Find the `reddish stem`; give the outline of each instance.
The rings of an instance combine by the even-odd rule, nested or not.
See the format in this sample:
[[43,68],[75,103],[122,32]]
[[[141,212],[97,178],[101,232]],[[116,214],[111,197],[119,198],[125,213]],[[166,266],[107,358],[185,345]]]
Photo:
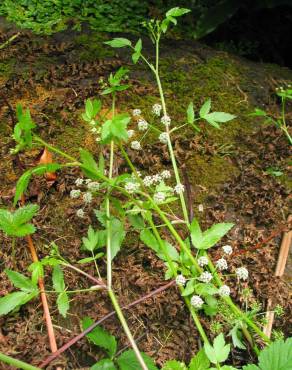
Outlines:
[[[90,332],[96,327],[109,318],[115,315],[117,313],[114,311],[112,311],[93,324],[81,333],[70,340],[64,345],[61,347],[55,352],[46,358],[39,366],[40,368],[44,368],[45,367],[52,361],[69,348]],[[134,301],[129,304],[122,307],[123,310],[129,309],[133,306],[138,304],[151,297],[165,290],[174,285],[175,281],[176,280],[173,280],[168,283],[144,296]]]

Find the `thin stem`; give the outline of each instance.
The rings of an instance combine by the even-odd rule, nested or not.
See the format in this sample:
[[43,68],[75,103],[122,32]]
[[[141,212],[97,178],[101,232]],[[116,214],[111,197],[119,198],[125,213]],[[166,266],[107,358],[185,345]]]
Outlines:
[[39,137],[35,135],[33,135],[33,137],[34,141],[41,144],[49,149],[62,156],[65,158],[69,159],[71,161],[76,163],[76,164],[80,163],[73,157],[64,152],[57,148],[49,144],[43,140]]
[[14,367],[19,369],[28,370],[42,370],[38,367],[36,367],[19,360],[15,359],[0,352],[0,361],[1,361]]
[[148,367],[147,367],[141,354],[131,333],[124,316],[118,302],[114,293],[111,289],[108,292],[110,298],[115,310],[118,317],[120,321],[126,335],[131,345],[140,364],[143,370],[148,370]]

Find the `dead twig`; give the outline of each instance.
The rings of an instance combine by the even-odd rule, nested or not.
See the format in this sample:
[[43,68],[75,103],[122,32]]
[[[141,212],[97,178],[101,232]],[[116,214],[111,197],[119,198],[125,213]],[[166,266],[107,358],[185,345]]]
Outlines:
[[[112,311],[93,324],[77,336],[73,338],[60,348],[54,353],[46,358],[39,366],[40,368],[44,368],[50,363],[82,338],[92,331],[96,327],[109,318],[115,315],[117,311]],[[168,283],[144,296],[143,296],[127,305],[123,306],[121,309],[126,310],[144,301],[145,300],[154,296],[169,288],[175,284],[174,279]]]
[[[283,238],[281,244],[279,255],[275,271],[275,277],[279,277],[283,276],[285,269],[290,248],[292,240],[292,230],[284,232]],[[262,331],[270,338],[272,331],[273,324],[274,320],[274,311],[271,311],[272,301],[271,297],[270,299],[269,297],[267,304],[267,308],[266,317],[267,323]],[[292,220],[292,216],[291,214],[288,218],[288,222],[289,224]]]

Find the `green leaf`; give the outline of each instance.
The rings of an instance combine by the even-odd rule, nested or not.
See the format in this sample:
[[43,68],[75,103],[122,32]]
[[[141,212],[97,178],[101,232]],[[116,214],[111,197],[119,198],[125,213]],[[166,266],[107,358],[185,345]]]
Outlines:
[[87,99],[85,104],[85,108],[86,114],[88,118],[92,119],[94,118],[93,113],[93,105],[91,100],[89,99]]
[[205,118],[206,115],[210,112],[211,106],[211,99],[207,99],[203,105],[202,106],[200,110],[199,114],[201,118]]
[[187,109],[187,120],[189,124],[192,124],[194,121],[194,111],[193,102],[190,102]]
[[214,339],[213,346],[207,343],[204,344],[204,349],[207,356],[211,363],[216,364],[226,361],[228,357],[230,350],[230,346],[229,344],[225,345],[225,342],[224,335],[221,333]]
[[31,292],[35,290],[37,290],[37,285],[32,282],[29,278],[15,271],[7,269],[5,269],[5,273],[6,273],[9,279],[15,287],[20,289],[25,292]]
[[[117,348],[117,343],[116,338],[101,327],[97,326],[89,333],[86,336],[92,343],[106,350],[106,351],[111,358],[115,355]],[[94,322],[91,318],[87,317],[86,317],[82,319],[82,324],[83,330],[84,330],[91,326]]]
[[14,212],[13,217],[13,221],[16,225],[20,225],[26,223],[32,219],[35,216],[39,209],[39,206],[36,204],[28,204],[24,206],[19,208]]
[[177,17],[181,16],[190,12],[191,10],[186,8],[174,7],[167,11],[166,16],[167,17]]
[[67,293],[64,291],[59,294],[58,295],[57,302],[57,306],[60,313],[65,319],[67,314],[67,313],[69,309],[69,301]]
[[[139,363],[133,350],[129,350],[124,352],[123,352],[116,360],[120,368],[120,370],[141,370],[141,367]],[[142,356],[148,369],[149,370],[157,370],[157,368],[154,363],[154,362],[150,357],[143,353],[141,353]]]
[[125,38],[115,38],[110,41],[104,42],[104,44],[106,44],[114,48],[119,48],[127,46],[131,46],[131,41]]
[[250,113],[249,116],[267,116],[267,113],[263,110],[256,108],[255,108],[254,112]]
[[112,360],[108,359],[103,359],[91,367],[90,370],[117,370],[116,366],[115,365]]
[[135,51],[136,52],[132,54],[132,59],[135,65],[137,63],[141,55],[142,45],[142,41],[143,40],[139,39],[136,44],[134,48]]
[[153,234],[149,229],[145,229],[141,231],[140,236],[141,241],[157,253],[159,252],[159,244],[156,238]]
[[194,293],[195,287],[195,281],[193,280],[189,280],[186,285],[181,295],[184,296],[188,296]]
[[198,220],[194,218],[190,226],[191,238],[192,242],[197,249],[198,247],[199,246],[200,246],[203,240],[203,234],[199,224]]
[[197,283],[195,286],[195,290],[198,295],[203,295],[201,296],[209,295],[213,295],[218,293],[218,290],[213,284],[209,283]]
[[33,284],[37,285],[38,279],[44,277],[44,271],[43,264],[41,261],[38,261],[34,262],[29,266],[28,271],[30,271],[32,273],[32,277],[31,280],[33,283]]
[[88,227],[87,237],[83,237],[82,240],[84,246],[86,250],[91,251],[91,252],[95,250],[95,248],[99,246],[98,244],[99,240],[99,235],[98,231],[94,231],[94,230],[91,225]]
[[245,366],[241,369],[244,370],[261,370],[258,366],[253,364],[250,364]]
[[238,325],[235,325],[231,330],[229,333],[230,336],[231,334],[233,346],[242,349],[246,349],[246,347],[242,341],[242,336]]
[[273,343],[268,347],[267,347],[262,351],[259,356],[259,366],[261,370],[292,370],[292,337],[285,341],[279,340]]
[[223,223],[215,224],[208,229],[202,233],[198,221],[194,219],[192,222],[190,229],[191,231],[191,239],[193,244],[197,249],[201,249],[205,250],[210,248],[216,244],[235,224],[229,223]]
[[183,362],[181,362],[174,360],[169,360],[171,361],[167,361],[163,366],[161,370],[188,370],[186,366]]
[[91,179],[97,180],[98,178],[99,180],[98,172],[99,174],[99,169],[97,164],[95,160],[94,159],[92,154],[86,150],[81,148],[79,151],[80,151],[80,157],[82,162],[82,166],[81,167],[85,175]]
[[59,265],[55,265],[53,269],[52,279],[53,283],[54,290],[59,293],[63,292],[65,289],[65,285],[63,272],[60,266]]
[[16,307],[21,305],[23,301],[28,295],[30,293],[24,292],[15,292],[8,294],[5,296],[0,298],[0,317],[1,315],[5,315],[7,314],[16,308]]
[[208,120],[222,123],[227,122],[235,118],[236,118],[236,116],[228,113],[222,112],[211,112],[213,113],[209,113],[204,116],[205,119]]
[[204,350],[205,349],[201,349],[192,359],[189,365],[189,370],[205,370],[209,369],[210,363],[210,362]]
[[124,227],[122,223],[119,219],[115,218],[110,221],[111,243],[110,248],[111,246],[111,259],[112,261],[120,249],[123,241],[125,237],[126,233],[124,229]]
[[136,230],[140,230],[145,228],[145,223],[143,219],[140,215],[136,214],[128,214],[128,216],[127,216],[130,223]]

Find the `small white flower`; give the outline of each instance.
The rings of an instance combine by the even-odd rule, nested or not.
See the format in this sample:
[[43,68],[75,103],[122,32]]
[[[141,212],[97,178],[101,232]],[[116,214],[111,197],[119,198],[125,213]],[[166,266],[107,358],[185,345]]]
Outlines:
[[84,203],[88,203],[87,204],[91,203],[92,199],[92,194],[89,192],[87,192],[83,194],[83,199]]
[[216,266],[218,270],[223,271],[221,270],[226,270],[228,267],[227,261],[223,258],[221,258],[216,262]]
[[90,182],[89,184],[88,182],[87,188],[92,191],[97,191],[99,188],[99,183],[97,182]]
[[186,278],[182,275],[181,274],[177,276],[176,279],[176,284],[179,286],[184,286],[186,282]]
[[93,119],[88,123],[92,126],[94,126],[96,123],[94,119]]
[[90,130],[92,133],[97,133],[98,132],[97,127],[96,129],[95,127]]
[[198,258],[198,262],[199,266],[204,267],[202,266],[208,265],[208,261],[209,262],[207,257],[206,256],[202,256]]
[[141,145],[139,141],[132,141],[131,144],[131,148],[135,150],[141,150]]
[[161,110],[162,110],[162,106],[161,105],[156,103],[156,104],[153,105],[152,110],[152,111],[155,115],[160,116]]
[[151,186],[153,184],[153,180],[152,176],[146,176],[143,180],[144,185],[147,187]]
[[84,213],[83,209],[78,209],[76,213],[77,217],[82,218],[84,218],[85,213]]
[[177,184],[174,188],[175,193],[180,194],[182,194],[184,192],[185,188],[183,184]]
[[155,183],[160,183],[162,180],[162,178],[160,174],[156,174],[152,176],[152,182]]
[[83,185],[83,179],[81,178],[77,178],[75,182],[76,187],[77,186],[79,186]]
[[224,253],[228,255],[232,254],[233,250],[231,246],[230,245],[226,245],[222,247]]
[[198,279],[203,282],[205,283],[209,283],[212,279],[213,278],[212,274],[206,271],[202,273]]
[[70,197],[73,199],[78,198],[80,196],[81,192],[82,191],[78,190],[74,189],[75,190],[71,190],[70,193]]
[[236,274],[239,279],[243,280],[247,280],[249,275],[248,270],[244,267],[240,267],[236,269]]
[[168,170],[163,170],[160,175],[162,175],[160,176],[164,179],[168,179],[171,178],[171,172]]
[[101,137],[96,137],[95,141],[96,139],[96,142],[100,142],[101,141]]
[[165,194],[162,192],[158,192],[154,194],[154,198],[155,202],[160,203],[164,201],[165,199]]
[[204,207],[203,204],[199,204],[198,206],[198,210],[199,212],[203,212],[204,211]]
[[204,302],[201,298],[201,297],[197,295],[193,295],[190,301],[190,302],[193,307],[198,309],[201,308],[204,303]]
[[225,297],[230,295],[230,288],[226,285],[224,285],[220,287],[218,292],[221,297]]
[[161,124],[162,122],[165,126],[169,126],[171,122],[171,118],[169,116],[165,115],[161,118]]
[[169,135],[167,134],[169,133],[163,132],[159,135],[159,141],[163,144],[167,144]]
[[133,193],[139,189],[140,184],[135,182],[127,182],[125,185],[125,190],[129,192],[127,193]]
[[137,175],[137,177],[141,177],[141,172],[140,171],[136,171],[136,173],[132,173],[131,176],[134,180],[136,177]]
[[87,186],[91,181],[92,183],[92,180],[90,179],[85,179],[84,181]]
[[132,130],[128,130],[127,133],[129,138],[133,137],[135,133],[135,131],[131,129]]
[[139,119],[138,122],[138,129],[141,131],[146,131],[148,128],[148,122],[143,119]]
[[132,115],[135,117],[142,115],[141,114],[141,110],[139,109],[135,109],[132,111]]

